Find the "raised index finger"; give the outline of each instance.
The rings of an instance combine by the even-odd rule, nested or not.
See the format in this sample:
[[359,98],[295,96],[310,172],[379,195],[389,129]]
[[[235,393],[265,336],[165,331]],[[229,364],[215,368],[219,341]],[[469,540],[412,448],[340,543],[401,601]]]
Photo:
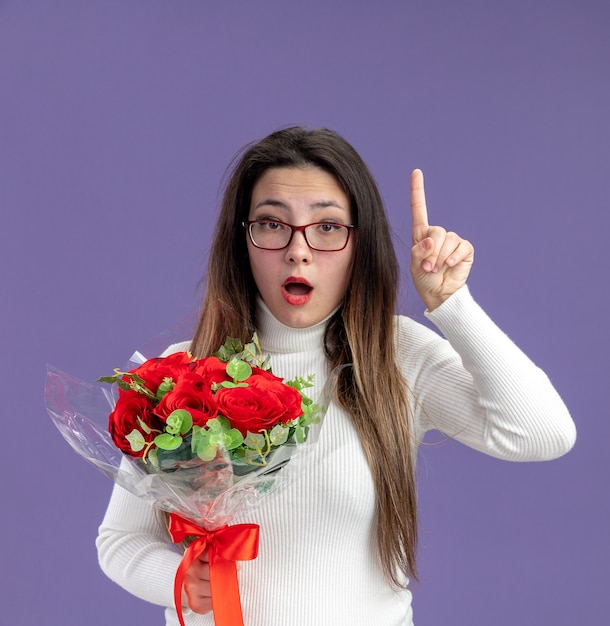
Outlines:
[[426,237],[429,228],[427,210],[425,197],[423,172],[419,169],[415,169],[412,173],[411,178],[411,199],[412,221],[412,234],[413,244],[417,243]]

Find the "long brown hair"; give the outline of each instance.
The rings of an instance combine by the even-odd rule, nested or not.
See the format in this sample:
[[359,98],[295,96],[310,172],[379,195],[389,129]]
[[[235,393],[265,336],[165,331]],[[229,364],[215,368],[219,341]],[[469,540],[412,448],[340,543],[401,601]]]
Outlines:
[[319,167],[334,176],[349,199],[357,234],[348,290],[340,307],[328,323],[325,335],[325,349],[331,367],[350,364],[341,371],[336,399],[350,414],[365,451],[375,485],[377,520],[377,541],[382,568],[389,582],[404,587],[404,575],[416,577],[417,512],[411,419],[407,398],[407,386],[395,362],[394,324],[399,268],[381,196],[369,170],[353,147],[337,134],[327,129],[307,130],[299,126],[277,131],[247,148],[236,161],[226,186],[209,260],[205,300],[191,348],[196,357],[213,353],[228,335],[248,340],[255,327],[256,287],[247,258],[245,232],[240,222],[247,221],[253,187],[267,169],[281,167]]

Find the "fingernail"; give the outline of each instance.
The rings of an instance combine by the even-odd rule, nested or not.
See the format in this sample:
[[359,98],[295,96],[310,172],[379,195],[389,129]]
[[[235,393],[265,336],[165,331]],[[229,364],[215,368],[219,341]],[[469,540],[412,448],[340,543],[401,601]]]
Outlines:
[[429,272],[432,270],[432,266],[430,262],[428,261],[424,261],[422,265],[422,269],[427,272]]

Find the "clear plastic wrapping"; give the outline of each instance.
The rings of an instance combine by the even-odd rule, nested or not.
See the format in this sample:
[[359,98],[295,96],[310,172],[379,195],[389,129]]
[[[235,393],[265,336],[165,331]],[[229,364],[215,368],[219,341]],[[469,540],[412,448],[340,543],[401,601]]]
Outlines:
[[[275,480],[279,469],[295,455],[300,458],[308,454],[317,439],[325,412],[334,390],[335,376],[331,376],[316,403],[316,420],[307,429],[307,438],[300,443],[293,434],[290,440],[274,449],[265,459],[265,466],[250,465],[235,459],[235,454],[217,445],[214,458],[203,460],[197,456],[163,463],[165,469],[160,469],[148,460],[126,454],[118,448],[108,429],[109,416],[115,408],[122,392],[116,386],[98,382],[90,384],[49,365],[45,387],[45,404],[52,421],[74,451],[117,484],[139,497],[151,502],[164,511],[181,515],[208,529],[228,524],[237,510],[256,505],[261,498],[279,488]],[[136,353],[125,370],[135,371],[145,360]]]

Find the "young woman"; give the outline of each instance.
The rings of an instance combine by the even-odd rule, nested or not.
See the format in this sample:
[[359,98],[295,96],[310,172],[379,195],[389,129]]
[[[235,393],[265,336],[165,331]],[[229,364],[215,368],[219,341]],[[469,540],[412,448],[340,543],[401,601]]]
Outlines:
[[[413,243],[410,266],[416,289],[427,307],[426,314],[444,334],[445,339],[410,319],[395,316],[398,264],[381,198],[367,167],[349,144],[332,131],[294,128],[278,131],[246,149],[235,166],[225,192],[209,262],[206,296],[195,338],[172,349],[190,349],[198,358],[213,353],[228,335],[248,340],[255,329],[277,375],[287,378],[315,373],[314,398],[333,368],[344,365],[315,450],[299,470],[299,479],[235,521],[261,524],[259,558],[242,564],[239,574],[244,619],[246,626],[309,626],[313,624],[407,626],[413,623],[408,579],[416,574],[417,515],[414,470],[417,447],[427,430],[437,429],[479,451],[511,461],[547,460],[565,454],[575,442],[575,428],[567,410],[545,375],[500,331],[472,299],[465,284],[475,256],[471,243],[428,222],[422,172],[412,173]],[[173,580],[181,557],[171,545],[161,518],[144,502],[116,486],[97,540],[100,562],[107,575],[135,595],[166,607],[166,625],[178,624],[173,604]],[[186,623],[190,626],[212,626],[208,565],[204,554],[187,572],[184,600]]]

